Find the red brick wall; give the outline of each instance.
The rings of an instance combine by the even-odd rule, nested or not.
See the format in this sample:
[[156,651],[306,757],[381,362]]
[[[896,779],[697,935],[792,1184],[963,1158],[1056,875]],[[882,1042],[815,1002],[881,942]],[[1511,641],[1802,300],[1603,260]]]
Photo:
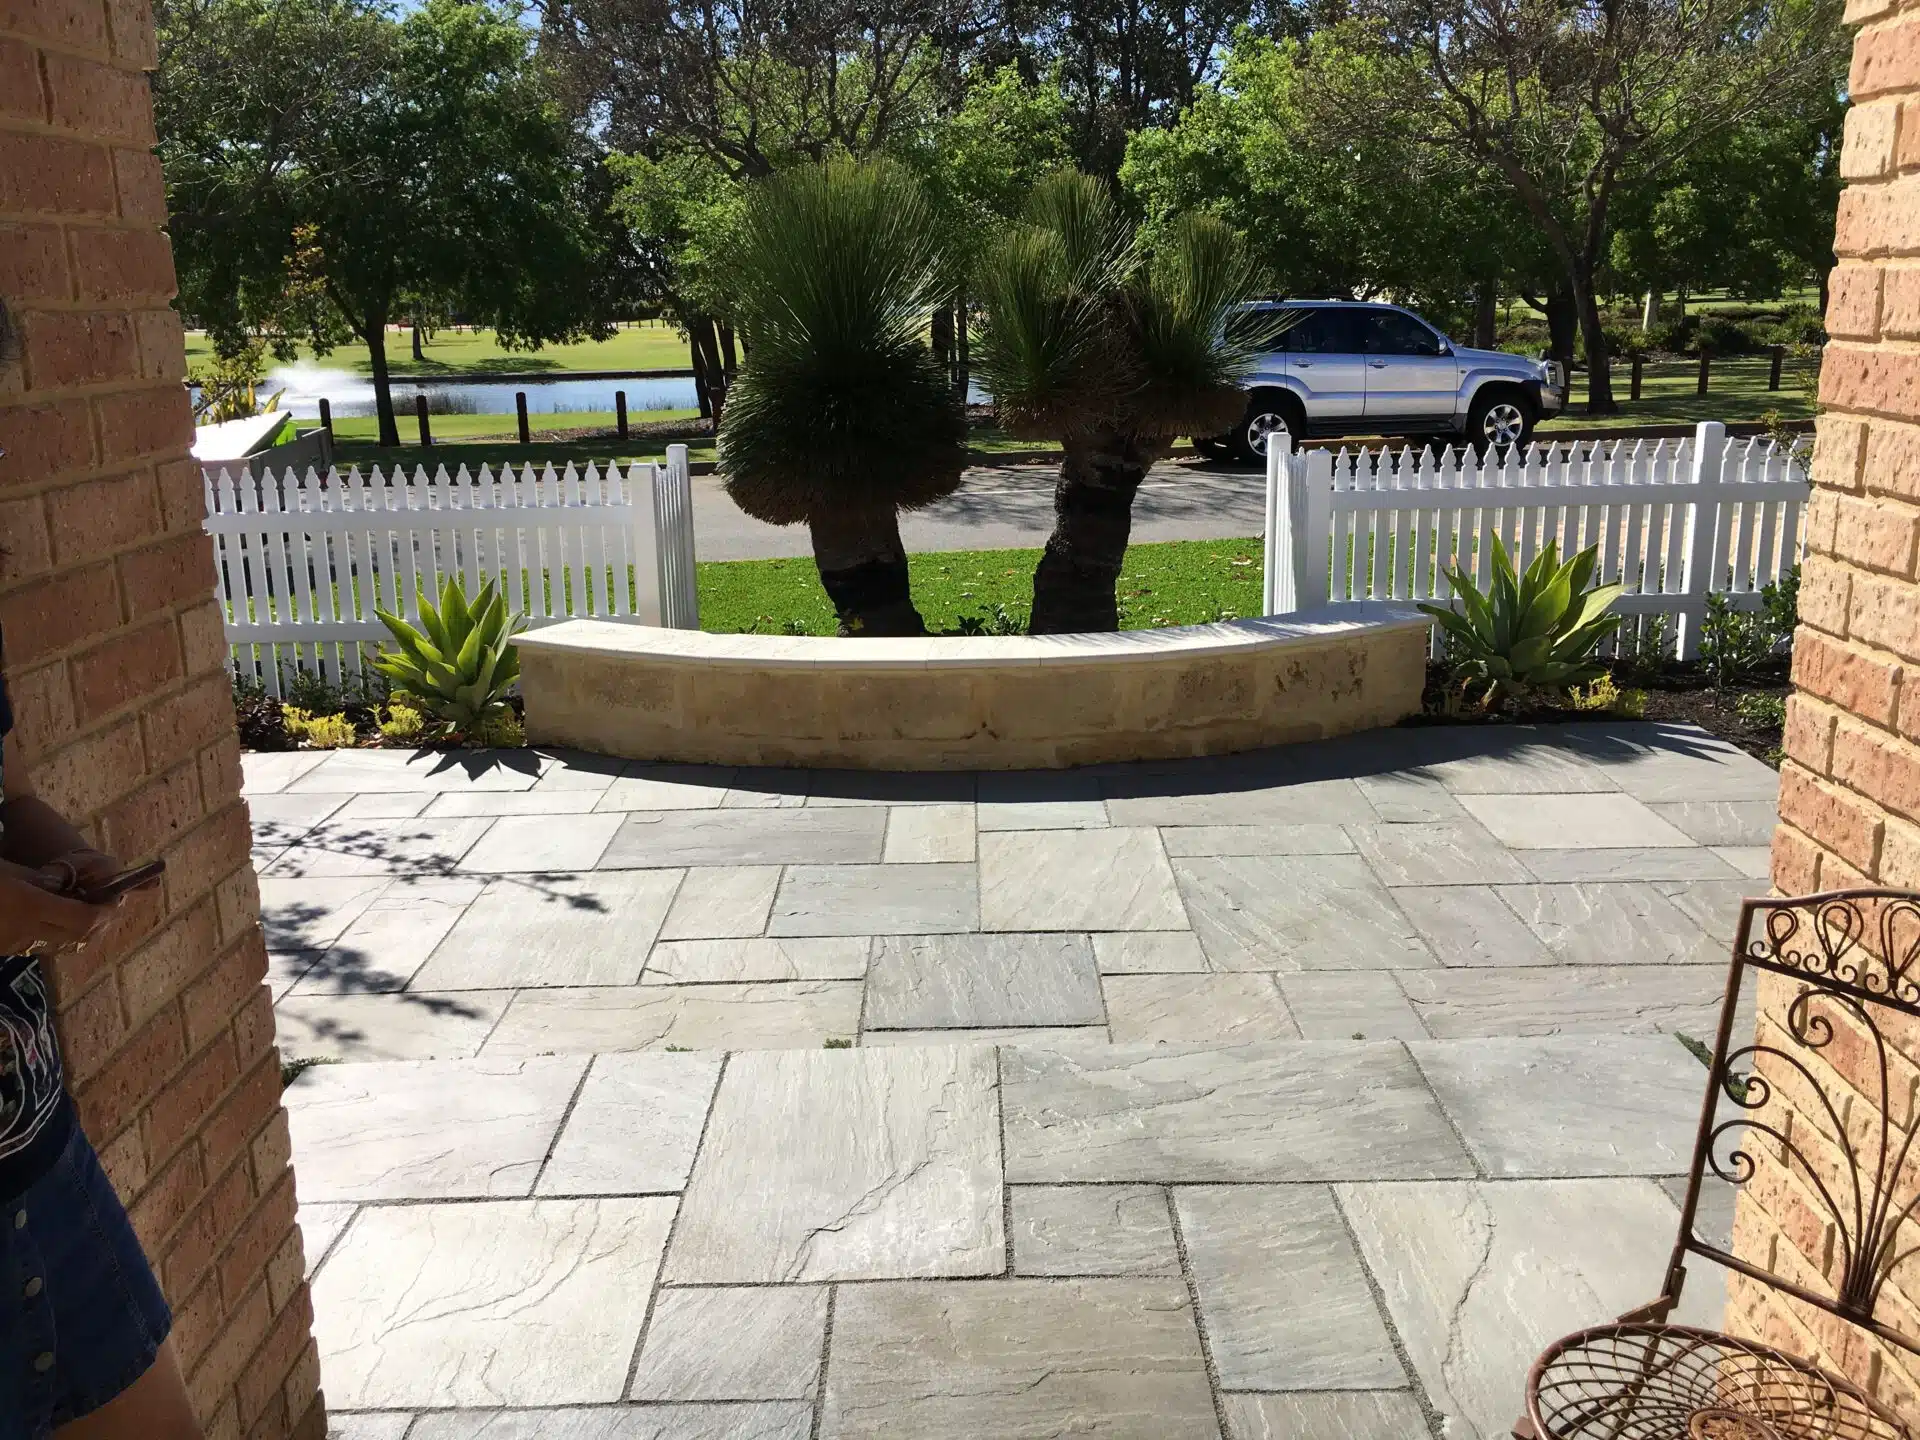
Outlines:
[[0,373],[0,604],[9,680],[42,793],[122,857],[166,856],[166,886],[130,900],[104,943],[53,967],[71,1089],[176,1310],[176,1341],[197,1403],[214,1438],[324,1435],[280,1083],[233,720],[197,470],[190,460],[181,323],[169,307],[174,279],[146,74],[155,59],[152,18],[143,0],[0,0],[0,294],[22,334],[19,359]]
[[[1779,892],[1794,894],[1872,883],[1920,890],[1920,0],[1849,0],[1848,19],[1857,25],[1838,223],[1821,397],[1828,409],[1819,420],[1794,666],[1795,693],[1789,703],[1772,879]],[[1920,1361],[1866,1339],[1832,1318],[1739,1280],[1733,1287],[1728,1326],[1828,1362],[1920,1424]],[[1735,1250],[1815,1288],[1832,1286],[1835,1235],[1805,1181],[1763,1151],[1761,1172],[1743,1196],[1736,1224]],[[1864,1046],[1841,1043],[1809,1063],[1852,1105],[1880,1104]],[[1776,1039],[1793,987],[1775,979],[1762,988],[1760,1030]],[[1920,1054],[1920,1028],[1901,1024],[1890,1037],[1903,1086]],[[1920,1277],[1908,1276],[1892,1296],[1895,1322],[1914,1328]],[[1796,1124],[1804,1140],[1815,1128]]]

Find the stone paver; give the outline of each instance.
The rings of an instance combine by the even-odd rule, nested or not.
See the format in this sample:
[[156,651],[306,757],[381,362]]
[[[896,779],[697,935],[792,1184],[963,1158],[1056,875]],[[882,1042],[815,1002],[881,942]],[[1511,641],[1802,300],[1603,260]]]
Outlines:
[[[721,1056],[711,1053],[684,1055],[629,1053],[596,1056],[538,1179],[537,1192],[544,1195],[634,1194],[681,1191],[691,1170],[720,1073]],[[699,1397],[704,1398],[776,1398],[780,1397]]]
[[289,1123],[298,1152],[314,1158],[301,1184],[302,1197],[316,1202],[528,1196],[586,1066],[579,1056],[514,1060],[480,1059],[443,1063],[395,1063],[316,1066],[306,1071],[285,1092]]
[[1117,1279],[1011,1280],[995,1285],[896,1284],[847,1286],[840,1292],[825,1399],[822,1440],[982,1440],[1039,1440],[1076,1432],[1120,1440],[1210,1440],[1219,1433],[1200,1346],[1185,1288],[1176,1280]]
[[[1685,726],[1611,724],[1386,731],[1237,757],[1032,774],[889,775],[647,765],[576,754],[295,753],[246,757],[281,1053],[344,1061],[305,1071],[288,1095],[327,1396],[342,1435],[403,1440],[799,1440],[820,1436],[1200,1436],[1399,1440],[1426,1434],[1429,1401],[1449,1435],[1502,1437],[1538,1344],[1649,1298],[1665,1258],[1705,1073],[1670,1032],[1710,1036],[1740,896],[1766,884],[1774,772]],[[1711,1321],[1724,1290],[1695,1280],[1682,1315]],[[1719,1186],[1700,1223],[1723,1235],[1733,1207]]]
[[1076,1026],[1103,1022],[1101,985],[1088,936],[1070,934],[967,934],[918,936],[888,935],[877,940],[869,974],[864,1025],[878,1029],[925,1029],[955,1027]]
[[788,865],[772,910],[767,933],[776,936],[837,936],[888,934],[936,934],[977,929],[980,907],[975,867],[969,864],[929,863],[915,865],[911,874],[903,877],[897,866],[883,865]]
[[1164,849],[1153,829],[1119,827],[1088,831],[997,832],[980,835],[980,923],[987,930],[1182,930],[1188,927]]
[[678,871],[643,871],[626,873],[501,878],[490,882],[414,977],[414,988],[437,990],[628,984],[639,981],[649,948],[660,928],[682,877]]
[[369,1208],[360,1215],[314,1280],[315,1332],[329,1399],[339,1407],[547,1405],[619,1400],[676,1205],[665,1197],[510,1201]]
[[488,1054],[542,1054],[564,1049],[585,1052],[634,1050],[654,1048],[817,1047],[830,1039],[851,1040],[857,1033],[862,986],[855,982],[797,981],[793,982],[662,986],[588,987],[517,992],[485,1044]]
[[1331,1195],[1319,1186],[1238,1186],[1176,1188],[1175,1203],[1213,1359],[1223,1388],[1234,1390],[1317,1390],[1389,1387],[1405,1378],[1348,1233]]
[[1427,1396],[1443,1417],[1444,1433],[1482,1440],[1505,1440],[1521,1411],[1523,1382],[1533,1359],[1552,1339],[1644,1303],[1657,1293],[1676,1218],[1672,1204],[1650,1180],[1589,1180],[1486,1184],[1355,1185],[1339,1187],[1339,1199]]
[[1206,1042],[1226,1044],[1298,1037],[1298,1030],[1273,975],[1249,974],[1140,974],[1108,976],[1104,980],[1110,1036],[1117,1042]]
[[1229,1047],[1137,1045],[1056,1049],[1015,1047],[1002,1052],[1001,1068],[1007,1174],[1012,1183],[1310,1181],[1354,1176],[1416,1178],[1470,1174],[1471,1164],[1402,1044],[1270,1042]]
[[1025,1276],[1180,1276],[1180,1262],[1168,1206],[1167,1192],[1157,1186],[1016,1186],[1011,1188],[1009,1206],[1015,1273]]
[[1403,1440],[1424,1433],[1426,1421],[1412,1395],[1404,1391],[1285,1395],[1234,1394],[1224,1397],[1229,1440],[1383,1440]]
[[1194,929],[1213,969],[1246,971],[1406,968],[1433,963],[1426,946],[1360,857],[1348,855],[1189,857],[1173,864]]
[[1410,1048],[1476,1160],[1495,1176],[1671,1175],[1686,1170],[1700,1110],[1702,1068],[1671,1036],[1606,1036],[1425,1041]]
[[663,1290],[654,1308],[629,1394],[633,1400],[654,1401],[810,1399],[816,1392],[830,1294],[826,1285]]
[[665,1272],[671,1283],[765,1283],[999,1273],[1005,1264],[994,1052],[984,1047],[917,1046],[840,1052],[762,1052],[735,1056],[721,1085],[699,1160],[687,1189]]

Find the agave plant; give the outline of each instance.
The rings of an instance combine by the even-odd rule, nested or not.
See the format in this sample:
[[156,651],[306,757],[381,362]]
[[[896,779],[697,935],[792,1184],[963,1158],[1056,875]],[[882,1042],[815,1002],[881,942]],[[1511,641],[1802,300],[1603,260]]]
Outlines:
[[1239,384],[1262,338],[1226,323],[1237,305],[1253,291],[1255,274],[1237,234],[1215,217],[1194,214],[1175,223],[1155,246],[1144,245],[1102,181],[1064,171],[1041,181],[1030,198],[1025,220],[987,254],[975,285],[986,314],[974,368],[994,396],[1002,425],[1017,436],[1060,440],[1065,454],[1055,492],[1055,524],[1034,576],[1033,633],[1116,630],[1119,622],[1115,589],[1128,544],[1134,495],[1148,471],[1180,434],[1212,435],[1230,426],[1245,405]]
[[1459,567],[1445,572],[1460,610],[1424,602],[1417,608],[1434,617],[1449,637],[1453,667],[1469,685],[1485,684],[1481,703],[1492,710],[1516,689],[1565,689],[1597,678],[1606,668],[1595,660],[1598,645],[1618,628],[1622,617],[1609,611],[1623,587],[1618,583],[1587,588],[1597,564],[1598,546],[1590,547],[1561,564],[1556,543],[1550,540],[1524,572],[1519,575],[1499,537],[1493,538],[1491,587],[1485,595]]
[[470,603],[459,578],[449,575],[443,579],[437,607],[422,590],[418,596],[419,627],[394,614],[376,610],[377,616],[393,636],[398,649],[382,651],[372,664],[415,706],[440,722],[441,736],[482,733],[507,711],[506,694],[519,673],[518,653],[511,638],[525,627],[525,617],[508,611],[505,597],[489,578]]
[[746,343],[746,363],[729,396],[716,446],[726,490],[744,512],[773,524],[808,524],[819,574],[845,634],[894,635],[925,633],[913,603],[897,514],[949,495],[958,485],[965,462],[965,412],[921,336],[928,315],[942,292],[938,226],[918,185],[908,172],[889,162],[834,161],[783,172],[752,187],[725,259],[733,315]]

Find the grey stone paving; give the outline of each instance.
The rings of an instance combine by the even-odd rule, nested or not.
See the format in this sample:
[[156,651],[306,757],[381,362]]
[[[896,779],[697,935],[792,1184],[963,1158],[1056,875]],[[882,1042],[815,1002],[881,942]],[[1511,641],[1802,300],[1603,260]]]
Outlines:
[[[815,1436],[1502,1438],[1532,1356],[1548,1339],[1651,1298],[1663,1266],[1705,1073],[1673,1036],[1711,1034],[1738,896],[1764,888],[1775,774],[1700,732],[1651,724],[1384,732],[1228,759],[1030,775],[890,776],[640,765],[575,754],[300,753],[246,757],[282,1053],[347,1062],[310,1068],[288,1091],[325,1387],[342,1440],[809,1440]],[[1691,1319],[1712,1319],[1717,1291],[1690,1292]]]

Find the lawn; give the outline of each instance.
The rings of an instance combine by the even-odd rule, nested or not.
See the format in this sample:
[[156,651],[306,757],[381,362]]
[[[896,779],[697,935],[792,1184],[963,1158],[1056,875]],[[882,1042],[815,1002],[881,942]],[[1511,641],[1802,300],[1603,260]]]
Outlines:
[[[436,442],[490,438],[505,439],[517,445],[517,417],[513,414],[436,414],[429,417],[430,432]],[[615,413],[611,412],[570,412],[528,415],[530,434],[596,428],[612,430],[616,423]],[[378,432],[377,416],[337,417],[332,421],[336,441],[372,444]],[[697,417],[698,412],[690,408],[629,412],[631,425]],[[397,406],[396,418],[404,445],[417,443],[418,429],[414,411]]]
[[[657,460],[665,456],[669,441],[636,436],[622,442],[610,435],[604,438],[539,441],[523,446],[508,437],[464,443],[439,443],[440,423],[443,419],[476,417],[434,417],[431,422],[437,443],[425,450],[413,442],[396,449],[381,448],[368,440],[342,440],[335,444],[336,464],[343,466],[380,467],[444,466],[451,474],[463,465],[475,473],[483,464],[497,468],[506,464],[604,464],[609,461]],[[714,460],[712,443],[689,443],[689,457],[693,462]],[[411,419],[402,421],[402,435],[409,434]]]
[[1759,421],[1771,410],[1787,421],[1812,418],[1812,401],[1799,380],[1803,362],[1787,357],[1779,391],[1767,390],[1770,360],[1765,355],[1714,359],[1710,366],[1709,394],[1697,395],[1697,362],[1692,360],[1649,363],[1644,369],[1641,401],[1630,402],[1630,365],[1623,360],[1613,368],[1613,389],[1622,411],[1614,416],[1590,417],[1584,413],[1586,376],[1578,372],[1572,380],[1569,410],[1541,427],[1543,433],[1567,429],[1620,429],[1646,424],[1692,423],[1700,420]]
[[[410,333],[402,329],[388,332],[387,355],[390,372],[397,375],[687,369],[691,364],[686,340],[668,324],[649,321],[624,326],[608,341],[546,346],[536,351],[510,351],[500,347],[491,330],[465,331],[441,330],[424,347],[425,363],[412,360]],[[357,342],[337,347],[320,359],[307,347],[301,346],[299,358],[365,375],[372,373],[366,345]],[[190,365],[203,365],[212,359],[212,345],[204,332],[188,332],[185,351]]]
[[[1261,613],[1263,542],[1254,539],[1164,542],[1130,546],[1118,588],[1124,630],[1210,622]],[[701,628],[710,632],[834,634],[835,619],[811,558],[702,563],[697,568]],[[990,631],[1006,625],[1023,634],[1032,603],[1032,572],[1041,552],[1035,548],[919,554],[908,557],[913,596],[931,632],[954,632],[969,617]]]

